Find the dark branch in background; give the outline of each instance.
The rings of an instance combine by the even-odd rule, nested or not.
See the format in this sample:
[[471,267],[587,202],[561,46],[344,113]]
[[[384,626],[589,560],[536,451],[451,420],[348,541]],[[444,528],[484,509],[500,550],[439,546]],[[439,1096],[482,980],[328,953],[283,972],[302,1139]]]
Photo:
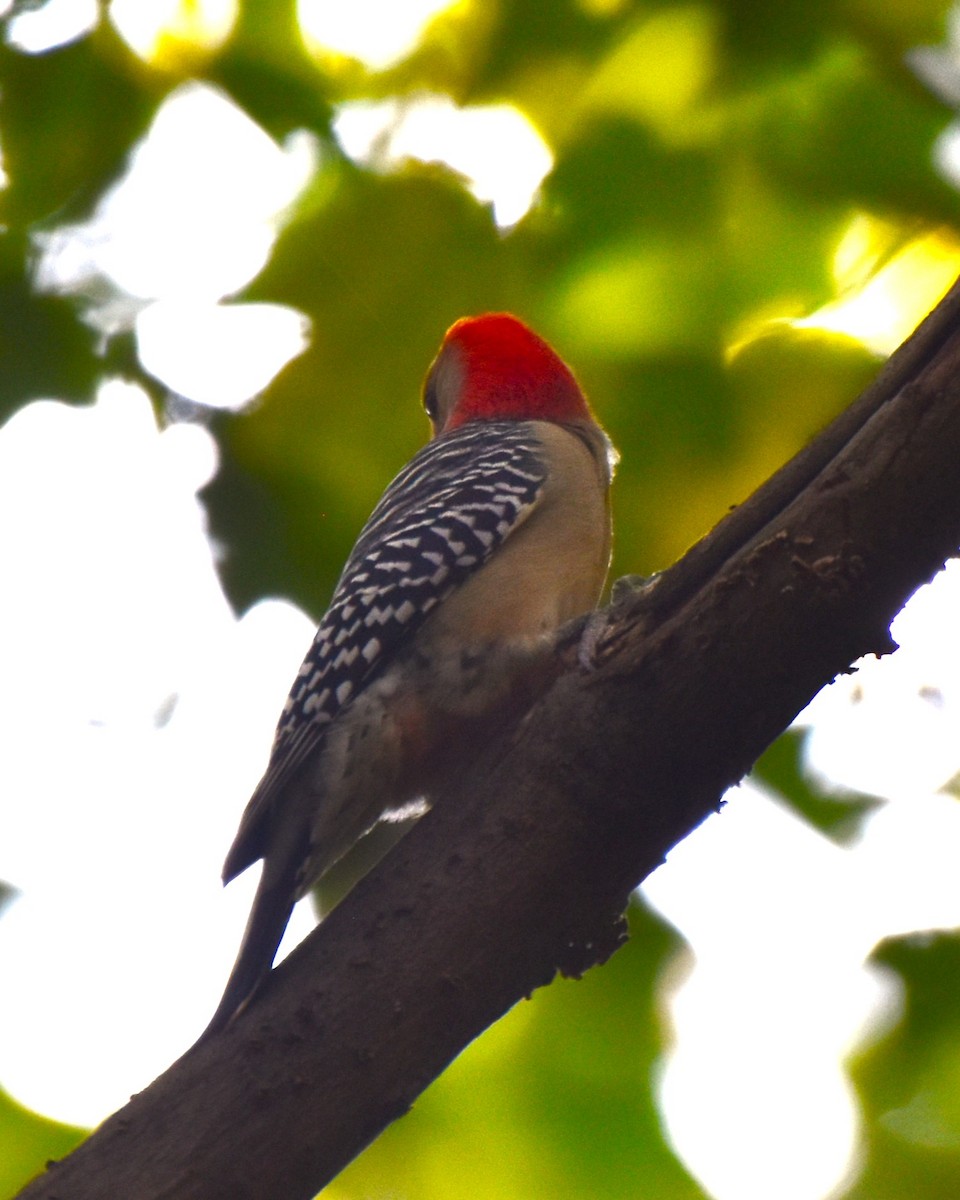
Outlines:
[[80,1147],[21,1194],[31,1200],[307,1198],[321,1188],[414,1099],[473,1037],[559,970],[576,975],[608,957],[624,938],[623,912],[630,892],[717,803],[817,691],[864,653],[892,650],[888,624],[906,600],[960,545],[960,290],[956,287],[853,407],[651,587],[609,609],[604,627],[590,626],[598,666],[588,673],[578,668],[570,636],[561,652],[569,665],[513,734],[483,748],[462,781],[271,976],[259,997],[224,1034],[192,1050]]

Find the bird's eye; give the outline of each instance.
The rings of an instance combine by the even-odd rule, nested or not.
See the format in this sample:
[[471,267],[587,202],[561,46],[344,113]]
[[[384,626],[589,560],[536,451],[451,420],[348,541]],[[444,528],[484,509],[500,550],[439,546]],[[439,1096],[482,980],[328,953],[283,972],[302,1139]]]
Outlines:
[[425,380],[423,395],[423,406],[429,418],[434,425],[438,423],[439,407],[438,391],[435,372],[431,371]]

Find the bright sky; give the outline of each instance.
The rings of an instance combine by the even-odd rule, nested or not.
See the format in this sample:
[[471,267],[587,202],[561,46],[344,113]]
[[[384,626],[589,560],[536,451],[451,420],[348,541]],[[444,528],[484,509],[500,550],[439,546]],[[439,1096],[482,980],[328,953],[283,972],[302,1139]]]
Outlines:
[[[68,407],[52,398],[28,405],[0,429],[0,510],[18,517],[0,526],[6,617],[0,625],[0,721],[7,734],[0,773],[0,875],[21,891],[0,922],[0,1083],[24,1103],[66,1121],[94,1124],[167,1066],[202,1029],[220,994],[246,919],[254,878],[220,889],[219,868],[241,810],[265,763],[276,717],[314,629],[307,617],[285,601],[263,601],[237,621],[221,591],[196,492],[217,468],[216,443],[196,424],[158,430],[146,395],[131,385],[108,380],[90,408]],[[770,1200],[769,1180],[778,1179],[778,1200],[823,1200],[849,1172],[856,1153],[857,1111],[841,1063],[866,1028],[895,1019],[899,996],[890,981],[862,965],[878,939],[892,933],[960,924],[960,805],[939,790],[960,768],[960,649],[955,638],[960,572],[952,568],[914,600],[894,628],[901,652],[833,686],[811,706],[811,764],[834,785],[875,791],[889,798],[855,845],[839,849],[752,786],[735,789],[725,809],[679,846],[643,890],[690,941],[689,973],[669,999],[677,1040],[660,1078],[665,1122],[679,1154],[717,1200]],[[189,84],[169,96],[129,171],[85,229],[65,228],[44,242],[39,281],[69,289],[104,274],[129,293],[92,316],[104,335],[132,327],[145,367],[172,390],[213,406],[241,407],[309,342],[309,324],[294,310],[229,300],[265,263],[285,210],[322,162],[316,139],[302,132],[280,147],[219,92]],[[549,152],[522,113],[506,107],[457,109],[447,97],[343,106],[335,127],[347,153],[381,171],[406,155],[452,162],[505,228],[523,215],[551,163]],[[390,5],[407,22],[370,21],[367,4],[325,6],[302,2],[311,37],[381,66],[408,52],[436,4]],[[811,320],[860,333],[889,350],[918,314],[903,307],[904,277],[882,284]],[[114,2],[112,12],[131,43],[147,54],[157,35],[150,4]],[[838,273],[882,238],[864,217],[838,252]],[[44,9],[17,18],[13,39],[32,52],[54,39],[36,28]],[[915,280],[943,248],[917,243],[908,277]],[[233,6],[210,5],[212,37],[222,37]],[[328,22],[333,12],[362,18],[339,34]],[[304,909],[291,932],[301,936],[312,922]]]

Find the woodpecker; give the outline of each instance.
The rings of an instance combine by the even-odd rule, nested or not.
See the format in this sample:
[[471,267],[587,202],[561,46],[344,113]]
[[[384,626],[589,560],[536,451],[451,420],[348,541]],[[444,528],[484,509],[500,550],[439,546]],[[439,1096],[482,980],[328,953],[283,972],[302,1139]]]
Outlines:
[[377,821],[433,794],[446,771],[458,768],[483,725],[520,715],[532,698],[530,684],[550,651],[551,636],[562,623],[595,607],[607,575],[611,543],[609,489],[617,455],[568,367],[544,341],[512,314],[495,313],[460,319],[449,329],[426,377],[422,398],[434,435],[389,485],[360,534],[282,711],[266,772],[250,799],[223,868],[224,884],[261,858],[263,870],[244,937],[223,997],[206,1033],[222,1028],[247,1003],[270,967],[294,904]]

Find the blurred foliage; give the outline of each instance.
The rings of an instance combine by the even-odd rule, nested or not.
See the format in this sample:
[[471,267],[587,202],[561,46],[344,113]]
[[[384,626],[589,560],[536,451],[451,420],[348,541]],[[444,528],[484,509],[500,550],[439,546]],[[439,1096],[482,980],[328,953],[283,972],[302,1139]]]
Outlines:
[[899,1200],[908,1195],[930,1200],[954,1200],[960,1178],[960,1005],[960,935],[952,931],[885,940],[873,954],[871,962],[898,977],[903,991],[903,1014],[896,1026],[874,1045],[861,1052],[853,1064],[853,1075],[863,1106],[866,1130],[865,1168],[846,1200]]
[[[84,216],[121,172],[166,95],[187,77],[217,85],[275,138],[308,127],[322,146],[320,170],[287,219],[267,266],[241,297],[291,304],[312,319],[313,342],[245,413],[205,415],[221,445],[221,470],[205,494],[226,587],[237,609],[277,592],[319,614],[359,527],[385,483],[425,436],[417,384],[446,327],[462,313],[508,308],[529,320],[572,362],[623,455],[616,491],[616,573],[663,568],[855,396],[878,360],[851,336],[788,323],[840,298],[856,282],[838,272],[836,253],[853,220],[867,216],[900,247],[935,230],[950,245],[960,223],[957,195],[933,169],[932,146],[953,115],[906,68],[907,50],[943,39],[947,4],[938,0],[834,0],[818,6],[787,0],[762,12],[745,0],[681,3],[622,0],[474,0],[437,17],[412,55],[379,73],[338,55],[311,54],[299,36],[293,0],[245,0],[231,37],[203,52],[171,37],[148,62],[129,50],[105,15],[86,37],[38,55],[0,46],[0,146],[9,183],[1,197],[4,232],[0,262],[0,418],[41,394],[87,403],[106,370],[141,380],[162,414],[173,411],[163,387],[143,370],[130,336],[102,347],[76,301],[35,291],[36,234]],[[540,992],[472,1046],[416,1106],[348,1171],[333,1193],[498,1196],[558,1195],[695,1197],[701,1194],[663,1143],[649,1083],[663,1045],[654,984],[673,942],[664,927],[637,908],[632,942],[603,970]],[[957,1117],[956,940],[940,939],[930,946],[887,946],[883,959],[902,974],[910,999],[906,1024],[858,1067],[872,1124],[867,1175],[850,1196],[954,1195],[960,1166]],[[452,170],[411,161],[381,172],[352,163],[333,136],[331,118],[343,100],[409,97],[426,88],[465,103],[510,103],[529,116],[556,158],[535,206],[514,228],[501,231]],[[67,1150],[79,1136],[4,1102],[4,1195],[22,1174]],[[795,742],[769,752],[759,772],[817,826],[839,837],[851,820],[851,806],[815,797],[797,767]],[[931,292],[917,301],[916,320],[939,298]]]
[[0,1143],[3,1147],[3,1154],[0,1158],[0,1196],[9,1197],[14,1195],[49,1162],[66,1156],[86,1137],[86,1130],[60,1124],[25,1109],[0,1089]]
[[755,779],[771,788],[786,804],[822,833],[842,846],[856,841],[861,834],[863,819],[883,803],[882,799],[844,791],[837,794],[824,794],[804,771],[803,749],[807,734],[797,729],[791,729],[781,736],[755,764],[752,773]]

